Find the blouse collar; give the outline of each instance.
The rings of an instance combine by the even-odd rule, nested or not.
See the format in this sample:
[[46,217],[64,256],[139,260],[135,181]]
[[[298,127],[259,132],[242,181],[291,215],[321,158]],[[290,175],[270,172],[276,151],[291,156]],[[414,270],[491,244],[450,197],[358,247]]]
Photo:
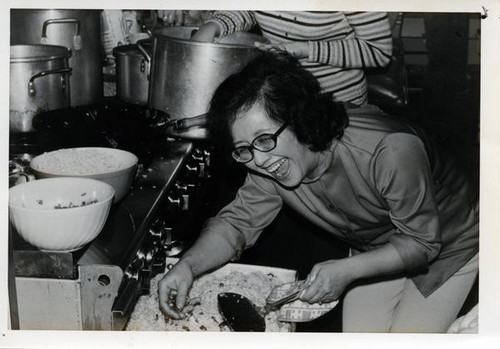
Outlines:
[[319,153],[321,158],[318,162],[318,167],[314,170],[315,174],[313,178],[304,178],[302,183],[307,184],[312,183],[320,179],[330,168],[333,161],[334,155],[335,150],[338,144],[338,140],[336,139],[332,141],[330,147],[326,150]]

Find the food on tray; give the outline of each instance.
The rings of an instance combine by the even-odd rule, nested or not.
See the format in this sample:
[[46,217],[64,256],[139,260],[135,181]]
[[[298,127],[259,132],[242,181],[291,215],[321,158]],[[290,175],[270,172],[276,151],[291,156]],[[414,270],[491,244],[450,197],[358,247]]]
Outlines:
[[[250,299],[256,305],[261,307],[265,305],[266,298],[274,287],[284,282],[278,276],[260,271],[245,273],[234,271],[225,275],[207,274],[195,280],[188,296],[192,300],[197,302],[191,302],[192,308],[187,319],[175,320],[165,317],[159,308],[157,284],[164,275],[159,275],[151,280],[151,290],[150,295],[141,296],[136,305],[126,330],[139,331],[231,331],[224,323],[218,310],[217,295],[223,292],[232,292],[240,294]],[[267,332],[291,332],[292,324],[278,321],[278,313],[274,310],[265,317]]]

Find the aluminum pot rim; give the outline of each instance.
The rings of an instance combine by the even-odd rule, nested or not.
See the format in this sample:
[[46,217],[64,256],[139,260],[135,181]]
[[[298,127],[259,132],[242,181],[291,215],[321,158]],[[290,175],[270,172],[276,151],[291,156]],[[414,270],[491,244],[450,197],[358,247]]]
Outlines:
[[[21,45],[10,45],[10,63],[27,63],[47,61],[55,60],[63,58],[67,58],[71,57],[72,53],[71,49],[64,46],[58,45],[50,45],[34,44],[32,45],[25,44]],[[47,49],[45,54],[29,54],[30,50],[41,49]]]
[[[187,31],[189,30],[194,31],[199,29],[199,27],[189,27],[167,27],[159,28],[153,31],[152,36],[155,39],[162,41],[179,43],[184,45],[206,47],[226,49],[234,49],[236,48],[258,50],[253,44],[220,43],[214,42],[206,42],[194,41],[190,40],[167,35],[169,31],[177,31],[181,30],[181,28]],[[268,41],[268,39],[258,35],[250,33],[244,32],[237,32],[241,35],[245,35],[262,38],[263,42]]]
[[[113,54],[115,57],[118,56],[133,56],[144,57],[144,54],[137,48],[137,44],[126,44],[128,45],[123,45],[113,48]],[[152,43],[142,43],[143,47],[148,51],[152,51]],[[147,53],[151,53],[153,52],[149,52]]]

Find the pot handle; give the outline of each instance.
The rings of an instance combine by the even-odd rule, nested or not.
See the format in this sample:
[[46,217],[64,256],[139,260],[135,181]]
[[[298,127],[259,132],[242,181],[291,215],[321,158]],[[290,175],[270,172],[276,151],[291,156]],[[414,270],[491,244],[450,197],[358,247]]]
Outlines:
[[[35,79],[48,75],[53,74],[67,74],[71,72],[73,68],[59,68],[61,69],[57,69],[42,71],[32,76],[29,81],[28,86],[28,94],[33,97],[36,93],[36,89],[34,83]],[[66,82],[62,76],[61,78],[61,84],[63,89],[66,88]]]
[[176,130],[184,130],[189,129],[195,127],[206,127],[207,123],[207,113],[206,113],[193,117],[191,117],[179,119],[175,119],[170,121],[165,124],[166,127],[172,127]]
[[80,34],[80,22],[78,19],[70,18],[64,18],[60,19],[49,19],[43,23],[42,31],[41,44],[48,44],[47,29],[48,25],[53,24],[71,23],[75,23],[75,34],[73,38],[73,46],[75,50],[80,50],[82,47],[82,40]]
[[147,39],[138,40],[136,43],[137,47],[146,58],[149,64],[151,62],[151,58],[147,51],[145,49],[142,45],[142,43],[146,42],[150,42],[150,40],[149,38]]
[[[10,185],[10,179],[12,178],[17,180],[12,184],[16,185],[27,182],[35,180],[34,176],[32,175],[28,175],[27,173],[23,172],[17,172],[19,173],[9,174],[9,187]],[[24,178],[24,182],[22,182],[21,183],[20,178]],[[17,175],[17,179],[15,178]]]
[[[150,42],[150,38],[146,39],[138,40],[136,43],[137,47],[141,53],[142,53],[145,58],[147,63],[148,63],[147,68],[148,69],[147,74],[149,80],[151,65],[151,58],[150,56],[143,46],[142,43],[146,42]],[[141,66],[141,71],[145,71],[142,69],[146,69],[143,66],[144,61],[142,61]]]

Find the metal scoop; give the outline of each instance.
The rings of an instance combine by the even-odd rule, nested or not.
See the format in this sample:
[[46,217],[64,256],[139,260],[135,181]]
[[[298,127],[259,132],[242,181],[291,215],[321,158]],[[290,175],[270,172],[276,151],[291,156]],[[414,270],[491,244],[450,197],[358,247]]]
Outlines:
[[296,300],[301,290],[297,290],[280,299],[273,302],[269,302],[263,307],[259,307],[247,298],[239,294],[233,293],[222,293],[218,295],[218,304],[219,310],[225,322],[231,330],[235,331],[250,332],[262,332],[266,330],[265,317],[270,311],[275,310],[284,304]]

